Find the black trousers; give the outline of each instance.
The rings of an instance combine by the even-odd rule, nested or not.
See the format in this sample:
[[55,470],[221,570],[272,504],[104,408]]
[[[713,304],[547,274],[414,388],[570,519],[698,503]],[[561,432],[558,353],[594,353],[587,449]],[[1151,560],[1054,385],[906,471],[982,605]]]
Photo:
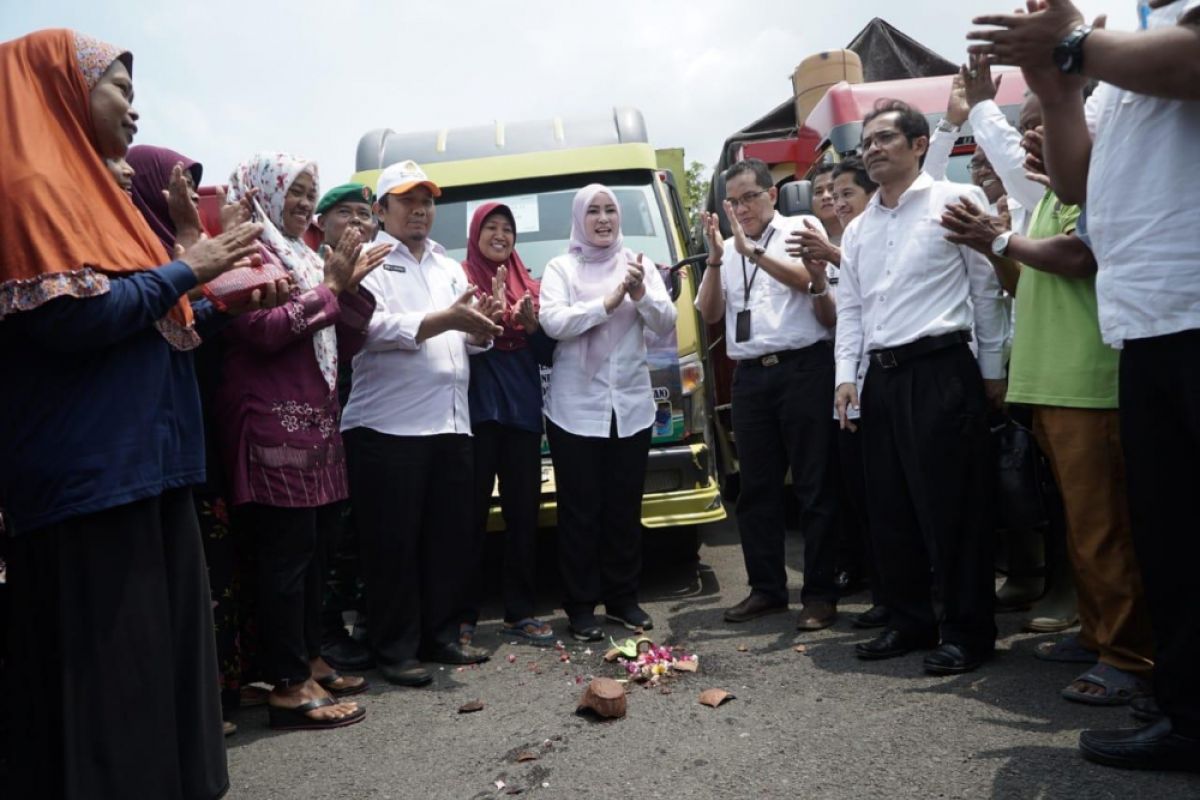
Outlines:
[[360,613],[359,622],[365,618],[360,586],[360,547],[349,501],[342,501],[332,505],[336,508],[331,520],[333,528],[323,540],[323,551],[321,555],[325,566],[324,572],[323,601],[321,615],[321,641],[328,645],[348,638],[344,615],[347,610]]
[[915,634],[933,633],[940,625],[933,604],[936,599],[942,606],[940,629],[942,641],[978,648],[992,648],[996,634],[994,619],[994,537],[993,500],[995,468],[987,420],[987,405],[978,365],[965,343],[938,351],[888,369],[871,364],[862,395],[863,438],[871,536],[884,602],[891,613],[891,627]]
[[9,776],[0,791],[5,798],[121,798],[202,799],[220,797],[228,788],[210,595],[200,534],[190,489],[174,489],[159,495],[31,531],[11,540],[8,576],[12,607],[8,671],[1,704],[12,723],[8,733]]
[[[493,488],[499,479],[500,503],[504,521],[503,595],[505,620],[514,623],[534,616],[536,560],[536,539],[541,491],[541,434],[491,422],[473,426],[474,468],[474,521],[480,542],[485,538]],[[468,610],[466,622],[477,623],[488,569],[483,562],[481,545],[473,579],[467,586]]]
[[278,686],[287,687],[302,683],[311,677],[310,659],[320,656],[320,615],[324,589],[324,552],[336,528],[339,508],[337,503],[317,508],[282,508],[251,503],[234,508],[234,524],[238,534],[248,537],[253,543],[257,560],[258,603],[256,612],[263,653],[264,679]]
[[615,417],[609,438],[575,436],[547,420],[547,434],[553,460],[557,491],[559,564],[565,592],[564,609],[572,620],[592,613],[599,602],[614,611],[638,602],[638,589],[642,564],[641,507],[651,435],[650,427],[624,439],[616,435]]
[[740,470],[740,488],[736,513],[750,589],[784,603],[788,600],[785,561],[785,509],[786,477],[789,469],[800,508],[800,524],[804,539],[804,577],[801,602],[824,601],[836,603],[837,491],[834,433],[830,420],[833,405],[834,365],[832,344],[821,341],[770,367],[753,360],[739,361],[734,376],[732,391],[732,419]]
[[883,605],[879,578],[870,539],[870,535],[863,449],[863,424],[860,418],[854,421],[857,430],[841,429],[838,422],[833,423],[839,427],[835,435],[838,453],[838,473],[840,481],[839,500],[839,562],[841,567],[859,575],[865,574],[870,582],[870,591],[872,604]]
[[482,546],[481,534],[472,523],[473,459],[471,437],[462,433],[421,436],[393,436],[362,427],[345,432],[352,500],[360,540],[368,616],[368,638],[379,662],[396,665],[418,658],[421,650],[456,644],[459,623],[467,617],[465,596],[467,565],[474,563]]
[[1121,436],[1125,458],[1133,536],[1150,613],[1154,639],[1155,691],[1157,702],[1181,733],[1200,738],[1200,701],[1194,692],[1200,661],[1200,593],[1195,572],[1200,561],[1200,532],[1196,523],[1195,496],[1200,483],[1200,329],[1166,336],[1126,341],[1120,357],[1120,402]]

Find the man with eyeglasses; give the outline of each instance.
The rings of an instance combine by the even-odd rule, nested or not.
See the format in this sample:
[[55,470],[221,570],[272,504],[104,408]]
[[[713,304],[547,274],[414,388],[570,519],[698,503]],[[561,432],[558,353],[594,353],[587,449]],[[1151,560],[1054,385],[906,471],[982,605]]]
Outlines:
[[788,594],[784,555],[786,479],[790,467],[793,488],[799,500],[804,541],[804,578],[797,629],[811,631],[831,626],[837,617],[836,556],[837,497],[834,466],[834,432],[829,423],[829,389],[834,377],[832,338],[837,312],[823,263],[807,265],[788,256],[786,242],[791,234],[821,225],[813,216],[782,217],[775,209],[777,193],[769,168],[759,159],[747,159],[726,170],[726,213],[734,236],[723,240],[716,214],[703,215],[709,256],[695,305],[707,325],[725,320],[727,354],[737,362],[732,391],[732,419],[740,470],[740,489],[736,513],[751,594],[724,613],[725,621],[738,623],[788,609]]
[[[836,406],[843,427],[849,426],[849,408],[860,406],[856,378],[864,352],[868,365],[862,394],[863,447],[872,542],[890,618],[882,634],[856,648],[861,659],[889,659],[917,649],[937,649],[923,660],[927,673],[961,674],[976,668],[994,652],[994,465],[987,419],[988,401],[999,404],[1005,395],[1004,344],[1009,324],[1002,291],[988,259],[967,247],[949,243],[939,222],[945,206],[965,195],[981,207],[987,203],[979,188],[935,180],[921,170],[930,140],[925,116],[901,101],[881,99],[864,120],[862,147],[868,176],[880,186],[874,197],[843,234],[836,342],[837,372]],[[969,346],[973,332],[978,345],[978,363]]]

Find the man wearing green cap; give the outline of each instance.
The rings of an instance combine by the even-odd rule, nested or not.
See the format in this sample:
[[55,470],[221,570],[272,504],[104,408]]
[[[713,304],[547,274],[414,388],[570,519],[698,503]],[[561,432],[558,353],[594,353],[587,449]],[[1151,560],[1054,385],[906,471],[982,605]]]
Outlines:
[[[341,525],[331,538],[324,554],[326,589],[322,608],[321,655],[337,670],[360,670],[370,668],[373,661],[367,648],[349,634],[345,626],[344,613],[350,609],[356,613],[356,635],[361,632],[365,611],[360,582],[358,535],[352,521],[348,500],[343,506],[339,518]],[[328,190],[316,206],[316,224],[325,237],[318,251],[324,259],[336,247],[345,231],[352,227],[358,229],[364,243],[374,240],[377,229],[376,219],[372,210],[374,195],[370,188],[360,183],[346,183]],[[342,408],[348,399],[351,383],[351,361],[347,359],[340,363],[338,387]]]
[[316,225],[325,235],[319,251],[323,257],[336,246],[345,230],[352,225],[360,231],[364,243],[372,241],[377,231],[377,223],[371,207],[376,198],[369,187],[360,183],[346,183],[330,189],[321,199],[316,208]]

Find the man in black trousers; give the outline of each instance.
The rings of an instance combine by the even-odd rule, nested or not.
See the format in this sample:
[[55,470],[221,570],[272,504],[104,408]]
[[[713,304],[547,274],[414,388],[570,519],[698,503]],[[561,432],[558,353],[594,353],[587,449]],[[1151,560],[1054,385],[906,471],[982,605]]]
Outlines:
[[[919,648],[938,648],[923,661],[927,673],[948,674],[972,671],[993,653],[995,636],[992,496],[994,471],[987,420],[988,401],[1001,402],[1005,391],[1003,351],[1009,321],[1000,287],[989,262],[977,252],[947,242],[939,223],[945,205],[965,195],[982,208],[987,202],[979,188],[934,180],[921,170],[930,137],[926,117],[900,101],[882,99],[864,121],[862,148],[867,171],[880,190],[844,234],[838,305],[836,407],[845,427],[849,408],[860,406],[855,379],[863,351],[868,362],[861,407],[867,491],[875,556],[890,614],[890,624],[876,640],[856,646],[863,659],[891,658]],[[935,614],[934,599],[942,605],[940,618]],[[969,346],[974,334],[978,355]]]
[[725,612],[725,620],[736,623],[788,609],[788,597],[784,553],[786,476],[790,468],[793,487],[799,499],[804,540],[804,578],[797,629],[812,631],[830,626],[836,618],[837,587],[835,582],[837,490],[829,388],[834,376],[832,340],[836,311],[824,264],[807,266],[786,254],[787,237],[806,228],[821,228],[815,216],[782,217],[775,209],[777,192],[767,165],[756,158],[736,163],[726,171],[726,210],[734,236],[722,241],[715,215],[705,215],[709,257],[695,304],[707,325],[726,319],[726,353],[737,362],[732,391],[732,418],[740,469],[740,492],[737,503],[738,525],[751,592],[745,599]]

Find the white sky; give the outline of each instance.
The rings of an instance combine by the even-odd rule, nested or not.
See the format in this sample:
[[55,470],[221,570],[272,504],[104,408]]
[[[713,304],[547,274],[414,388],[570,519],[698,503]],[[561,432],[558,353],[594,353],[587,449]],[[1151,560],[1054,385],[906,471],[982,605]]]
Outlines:
[[[359,137],[377,126],[409,131],[606,112],[614,105],[637,106],[645,115],[652,143],[657,147],[684,146],[689,159],[712,165],[726,136],[790,97],[792,68],[811,53],[844,47],[869,20],[878,15],[948,59],[962,61],[973,14],[1010,11],[1015,0],[744,0],[735,3],[704,0],[608,0],[586,4],[569,0],[501,3],[464,0],[418,3],[407,0],[293,0],[287,3],[222,0],[0,0],[0,41],[46,27],[72,27],[127,48],[135,54],[136,106],[141,115],[139,143],[169,146],[205,164],[205,183],[224,182],[236,162],[258,150],[283,150],[318,160],[325,189],[349,178]],[[1110,27],[1132,29],[1136,23],[1135,0],[1076,0],[1087,17],[1109,12]]]

